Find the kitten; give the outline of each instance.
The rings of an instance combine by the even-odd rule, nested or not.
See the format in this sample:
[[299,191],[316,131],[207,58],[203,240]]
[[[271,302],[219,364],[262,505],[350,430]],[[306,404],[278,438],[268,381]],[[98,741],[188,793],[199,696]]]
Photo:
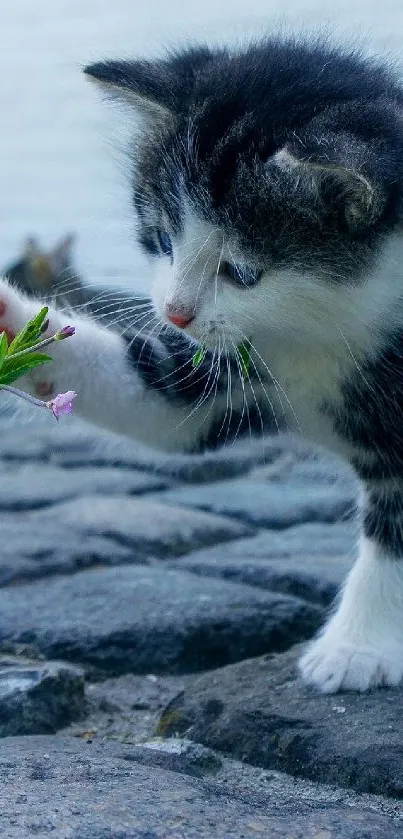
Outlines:
[[[403,676],[403,244],[403,90],[394,71],[360,55],[317,42],[268,39],[239,50],[190,48],[159,61],[107,61],[88,67],[85,72],[112,93],[127,100],[142,119],[131,173],[140,244],[156,260],[152,304],[164,327],[147,333],[147,311],[140,334],[127,339],[86,318],[76,318],[76,338],[54,349],[53,384],[57,392],[73,387],[78,391],[77,408],[85,418],[150,444],[173,450],[195,451],[231,440],[244,433],[291,427],[347,458],[362,480],[363,516],[359,558],[346,583],[340,602],[319,637],[311,643],[299,666],[304,679],[325,692],[398,684]],[[1,289],[2,325],[14,332],[37,307],[4,283]],[[51,310],[51,330],[66,321],[57,310]],[[33,373],[25,387],[35,390],[43,373]],[[241,364],[240,345],[250,346],[248,364]],[[206,350],[202,361],[194,363],[197,344]]]

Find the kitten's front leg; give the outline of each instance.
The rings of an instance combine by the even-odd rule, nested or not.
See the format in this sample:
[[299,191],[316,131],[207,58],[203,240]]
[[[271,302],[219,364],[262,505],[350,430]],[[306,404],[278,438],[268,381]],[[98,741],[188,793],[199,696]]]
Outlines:
[[[208,366],[194,369],[192,363],[192,350],[179,334],[173,347],[172,337],[158,340],[141,335],[131,342],[110,330],[100,326],[91,318],[73,315],[49,308],[49,334],[53,334],[69,322],[73,322],[77,332],[72,338],[47,348],[54,361],[49,365],[37,368],[27,376],[18,380],[18,386],[29,393],[43,397],[72,389],[78,393],[74,406],[74,412],[89,421],[147,444],[169,450],[190,451],[201,447],[215,423],[219,423],[223,412],[224,398],[215,399],[218,388],[216,369],[211,370]],[[0,331],[4,330],[11,336],[17,332],[37,313],[42,303],[27,298],[5,281],[0,281]]]
[[364,534],[361,541],[359,558],[347,578],[338,607],[317,639],[312,642],[300,662],[300,670],[304,679],[327,694],[343,689],[364,691],[372,687],[397,685],[403,679],[403,490],[392,488],[390,484],[381,488],[369,488],[364,509]]

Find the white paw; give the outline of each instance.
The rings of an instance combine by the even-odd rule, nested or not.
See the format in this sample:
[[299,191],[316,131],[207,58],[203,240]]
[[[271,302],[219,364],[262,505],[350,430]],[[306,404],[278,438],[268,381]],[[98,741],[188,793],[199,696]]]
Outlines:
[[392,643],[367,644],[358,641],[354,643],[349,638],[344,638],[342,633],[336,633],[330,628],[319,638],[311,643],[299,663],[300,672],[304,681],[315,686],[323,693],[333,693],[339,690],[353,690],[362,692],[374,687],[398,685],[403,676],[403,649],[400,645]]

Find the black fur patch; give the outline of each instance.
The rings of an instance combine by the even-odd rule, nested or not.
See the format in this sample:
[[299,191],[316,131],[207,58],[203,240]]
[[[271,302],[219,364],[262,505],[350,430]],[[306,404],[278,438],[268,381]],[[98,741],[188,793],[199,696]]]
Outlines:
[[366,506],[364,512],[364,532],[367,537],[374,540],[389,554],[398,558],[403,558],[403,489],[389,489],[385,487],[380,489],[370,489]]
[[[164,108],[166,116],[149,125],[134,154],[133,196],[139,219],[139,239],[144,248],[153,250],[153,231],[168,217],[170,234],[180,231],[185,198],[190,199],[197,213],[235,236],[251,263],[266,269],[286,267],[322,271],[324,277],[359,279],[372,263],[385,234],[401,219],[403,191],[403,93],[396,73],[372,59],[364,59],[357,51],[343,51],[323,42],[268,38],[239,50],[199,48],[180,51],[161,61],[104,62],[86,69],[90,74]],[[303,166],[300,170],[278,164],[274,154],[284,148]]]
[[189,405],[195,403],[209,392],[209,387],[214,392],[217,380],[217,392],[221,392],[227,384],[222,373],[216,380],[218,366],[211,355],[207,354],[202,362],[195,367],[192,360],[197,348],[186,339],[168,328],[156,339],[145,339],[141,337],[126,338],[128,349],[128,357],[135,370],[150,388],[161,393],[168,400],[178,401]]
[[[385,347],[375,359],[362,363],[352,378],[342,384],[343,407],[334,417],[335,430],[358,450],[354,463],[360,477],[365,480],[372,480],[403,477],[403,335],[396,333],[384,338]],[[369,454],[368,458],[359,454],[360,450]]]
[[247,406],[232,412],[229,411],[213,423],[208,430],[208,433],[198,447],[199,451],[216,448],[219,445],[230,443],[241,437],[253,437],[270,433],[276,434],[279,430],[285,430],[285,425],[276,416],[277,424],[273,415],[268,415],[267,410],[260,405],[258,409],[255,404],[248,404]]

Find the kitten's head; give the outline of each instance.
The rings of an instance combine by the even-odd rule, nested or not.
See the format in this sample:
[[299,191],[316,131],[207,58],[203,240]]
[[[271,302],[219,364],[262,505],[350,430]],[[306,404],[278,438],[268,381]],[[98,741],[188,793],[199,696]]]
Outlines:
[[401,119],[403,95],[392,73],[353,53],[347,54],[322,44],[307,44],[294,41],[267,40],[238,51],[201,47],[186,50],[159,61],[107,61],[87,67],[86,72],[113,93],[130,101],[144,119],[134,155],[133,191],[141,246],[156,258],[157,269],[152,298],[158,313],[212,348],[222,338],[229,347],[259,332],[276,335],[285,331],[292,341],[314,326],[315,320],[331,318],[335,298],[343,287],[364,283],[386,236],[399,222],[403,184],[403,129]]

